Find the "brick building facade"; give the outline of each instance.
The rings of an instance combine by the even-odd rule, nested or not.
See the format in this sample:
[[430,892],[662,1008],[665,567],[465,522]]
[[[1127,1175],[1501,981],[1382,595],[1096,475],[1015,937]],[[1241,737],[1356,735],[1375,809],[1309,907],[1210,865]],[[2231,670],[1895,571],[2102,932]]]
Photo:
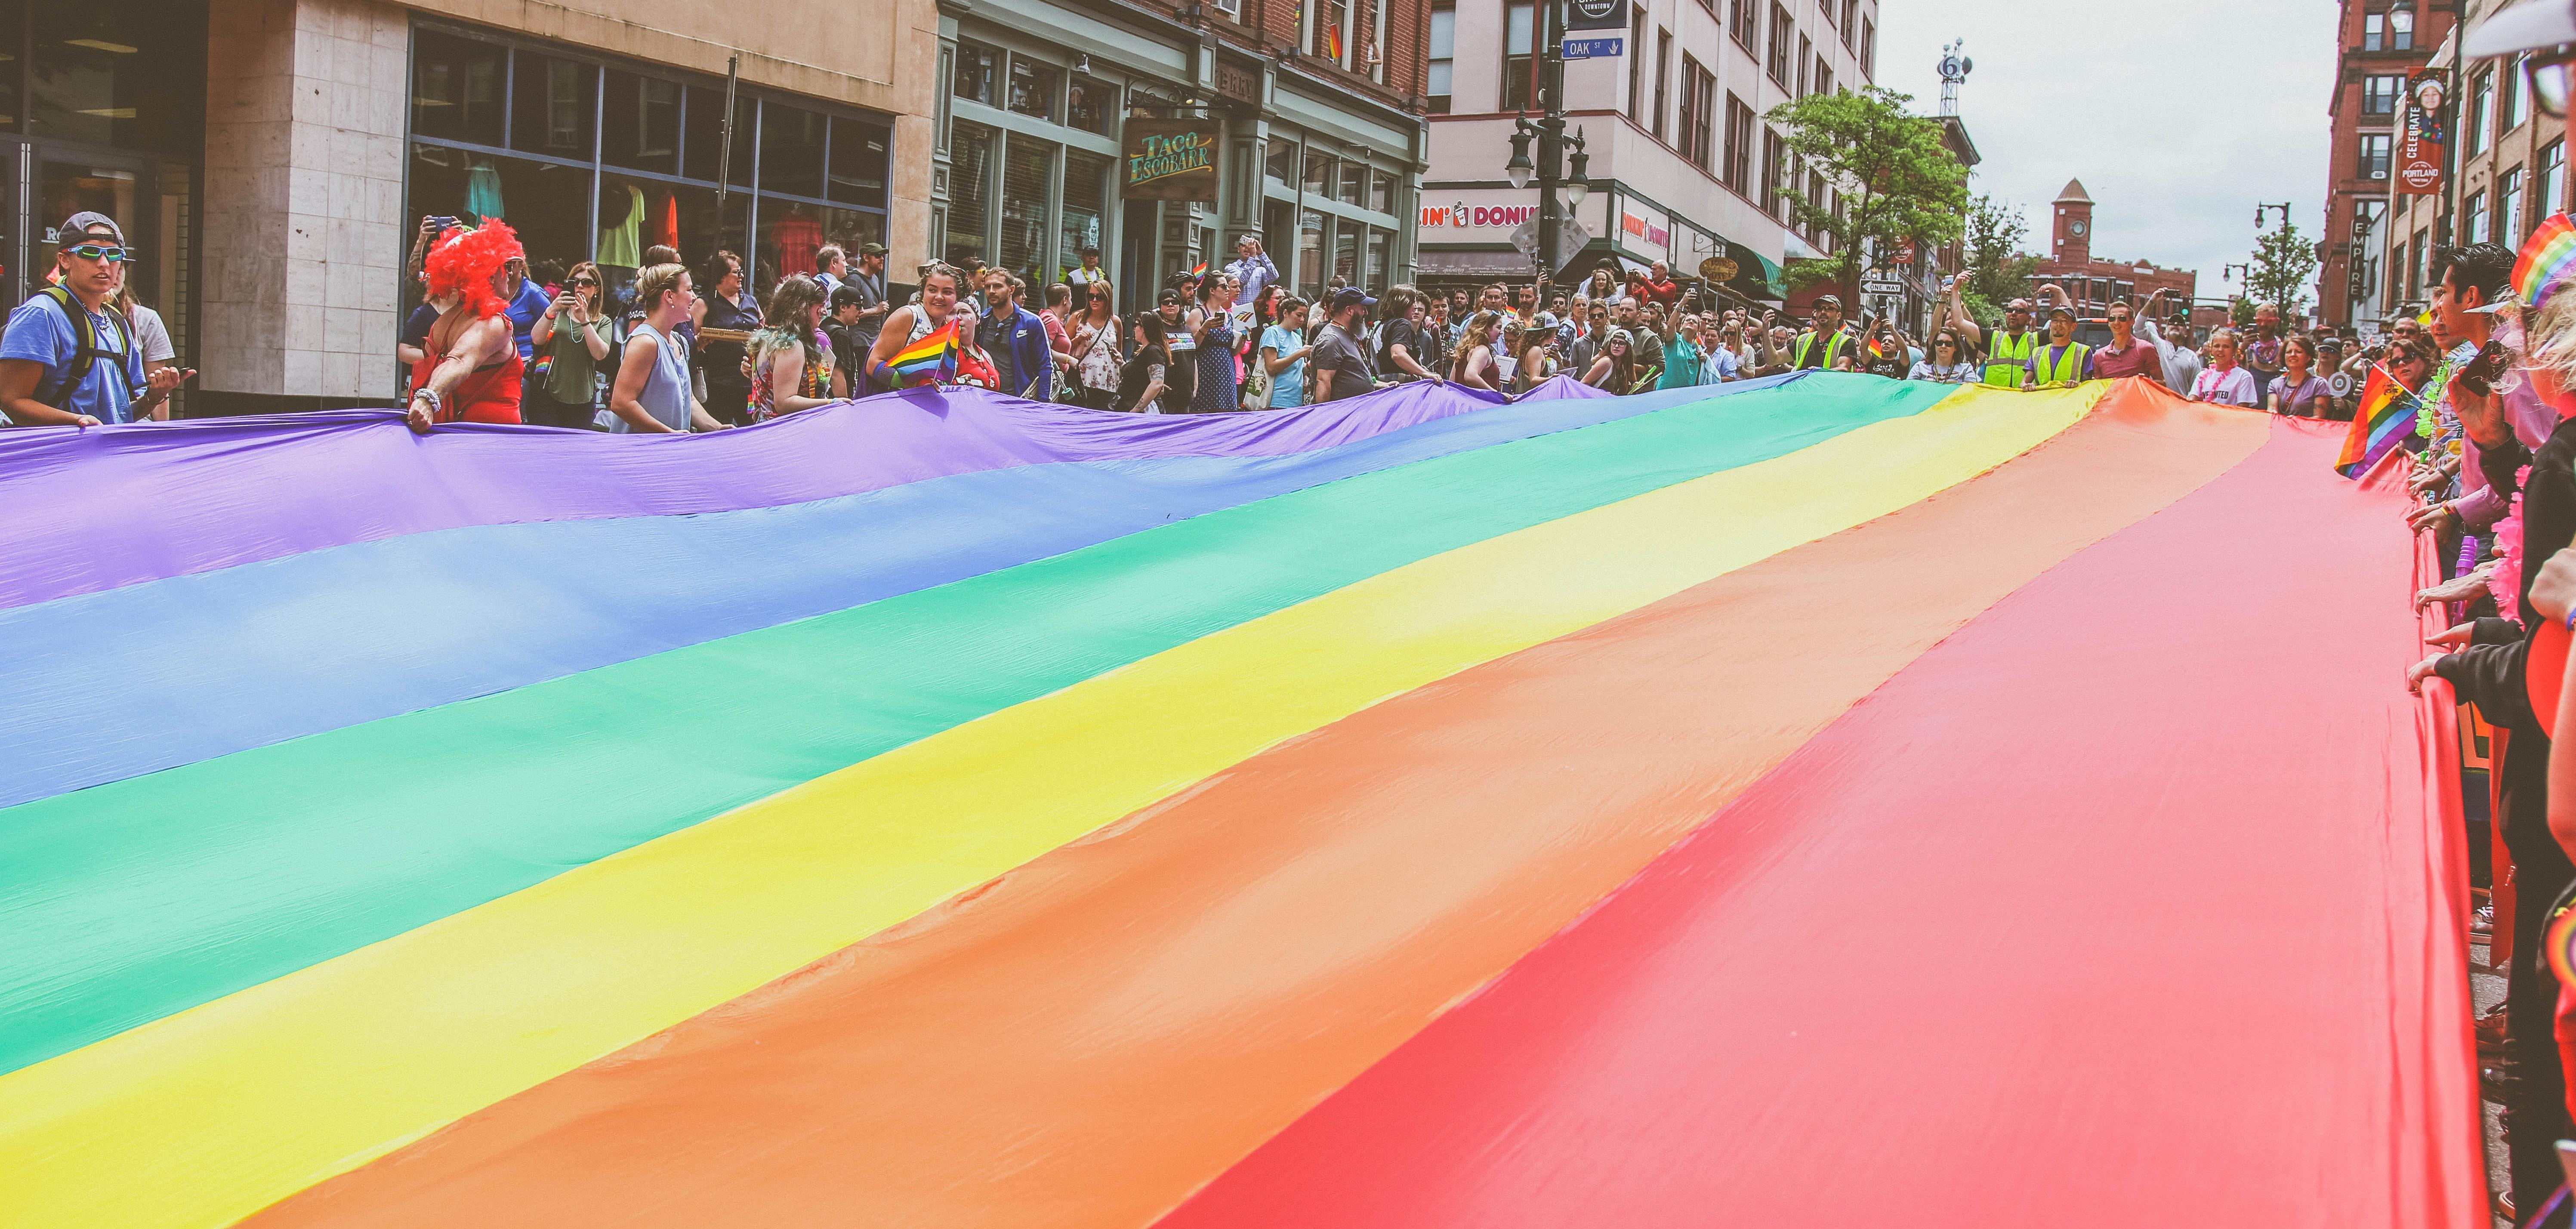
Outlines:
[[[2384,278],[2383,319],[2422,311],[2435,278],[2434,249],[2442,245],[2492,241],[2515,249],[2543,219],[2567,205],[2569,185],[2563,124],[2536,114],[2519,60],[2472,61],[2463,72],[2454,72],[2447,40],[2427,61],[2429,67],[2447,72],[2457,97],[2452,108],[2453,211],[2447,233],[2442,224],[2442,195],[2396,195],[2388,208],[2383,250],[2375,242],[2372,254]],[[2471,0],[2466,19],[2473,28],[2501,0]],[[2365,329],[2376,321],[2355,321]]]
[[2447,41],[2453,19],[2448,4],[2415,4],[2397,0],[2343,0],[2337,27],[2338,70],[2328,104],[2331,133],[2327,202],[2319,254],[2318,319],[2330,328],[2377,323],[2389,306],[2387,279],[2381,275],[2389,228],[2387,221],[2404,85]]

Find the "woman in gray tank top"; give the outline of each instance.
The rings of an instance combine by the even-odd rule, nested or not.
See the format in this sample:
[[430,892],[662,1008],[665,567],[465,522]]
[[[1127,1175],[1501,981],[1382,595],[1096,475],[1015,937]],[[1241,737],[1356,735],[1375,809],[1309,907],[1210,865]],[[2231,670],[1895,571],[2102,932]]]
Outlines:
[[637,301],[646,305],[646,315],[627,340],[610,400],[612,433],[684,433],[693,428],[708,431],[723,428],[693,396],[686,343],[674,334],[677,325],[688,319],[694,298],[690,274],[677,263],[641,269],[636,280]]

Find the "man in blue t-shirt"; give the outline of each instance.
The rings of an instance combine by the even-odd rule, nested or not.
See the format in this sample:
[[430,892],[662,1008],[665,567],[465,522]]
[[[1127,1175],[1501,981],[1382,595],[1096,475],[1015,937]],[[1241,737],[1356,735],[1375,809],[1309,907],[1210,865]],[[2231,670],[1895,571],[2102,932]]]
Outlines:
[[[96,425],[128,422],[153,414],[192,372],[169,367],[147,373],[129,323],[110,301],[121,284],[129,250],[116,223],[100,213],[76,213],[60,228],[56,265],[62,297],[41,289],[12,311],[0,336],[0,412],[11,425]],[[90,341],[84,360],[84,333]]]

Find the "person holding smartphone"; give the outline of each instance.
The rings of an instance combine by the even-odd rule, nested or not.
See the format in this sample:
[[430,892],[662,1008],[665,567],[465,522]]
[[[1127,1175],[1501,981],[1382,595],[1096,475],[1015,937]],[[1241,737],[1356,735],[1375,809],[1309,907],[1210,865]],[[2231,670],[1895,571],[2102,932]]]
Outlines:
[[611,326],[606,312],[600,310],[601,277],[598,265],[583,261],[568,274],[563,288],[531,328],[531,341],[541,361],[527,376],[537,395],[525,398],[523,417],[535,425],[588,430],[595,424],[598,367],[611,353]]

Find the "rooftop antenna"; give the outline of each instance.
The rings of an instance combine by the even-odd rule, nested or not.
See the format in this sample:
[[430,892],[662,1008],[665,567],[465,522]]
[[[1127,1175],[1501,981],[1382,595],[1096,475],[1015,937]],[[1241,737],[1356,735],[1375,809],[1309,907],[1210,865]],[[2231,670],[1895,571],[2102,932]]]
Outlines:
[[1965,42],[1963,38],[1954,40],[1944,47],[1938,66],[1942,86],[1938,113],[1943,116],[1956,116],[1958,112],[1958,90],[1973,68],[1973,60],[1960,52]]

